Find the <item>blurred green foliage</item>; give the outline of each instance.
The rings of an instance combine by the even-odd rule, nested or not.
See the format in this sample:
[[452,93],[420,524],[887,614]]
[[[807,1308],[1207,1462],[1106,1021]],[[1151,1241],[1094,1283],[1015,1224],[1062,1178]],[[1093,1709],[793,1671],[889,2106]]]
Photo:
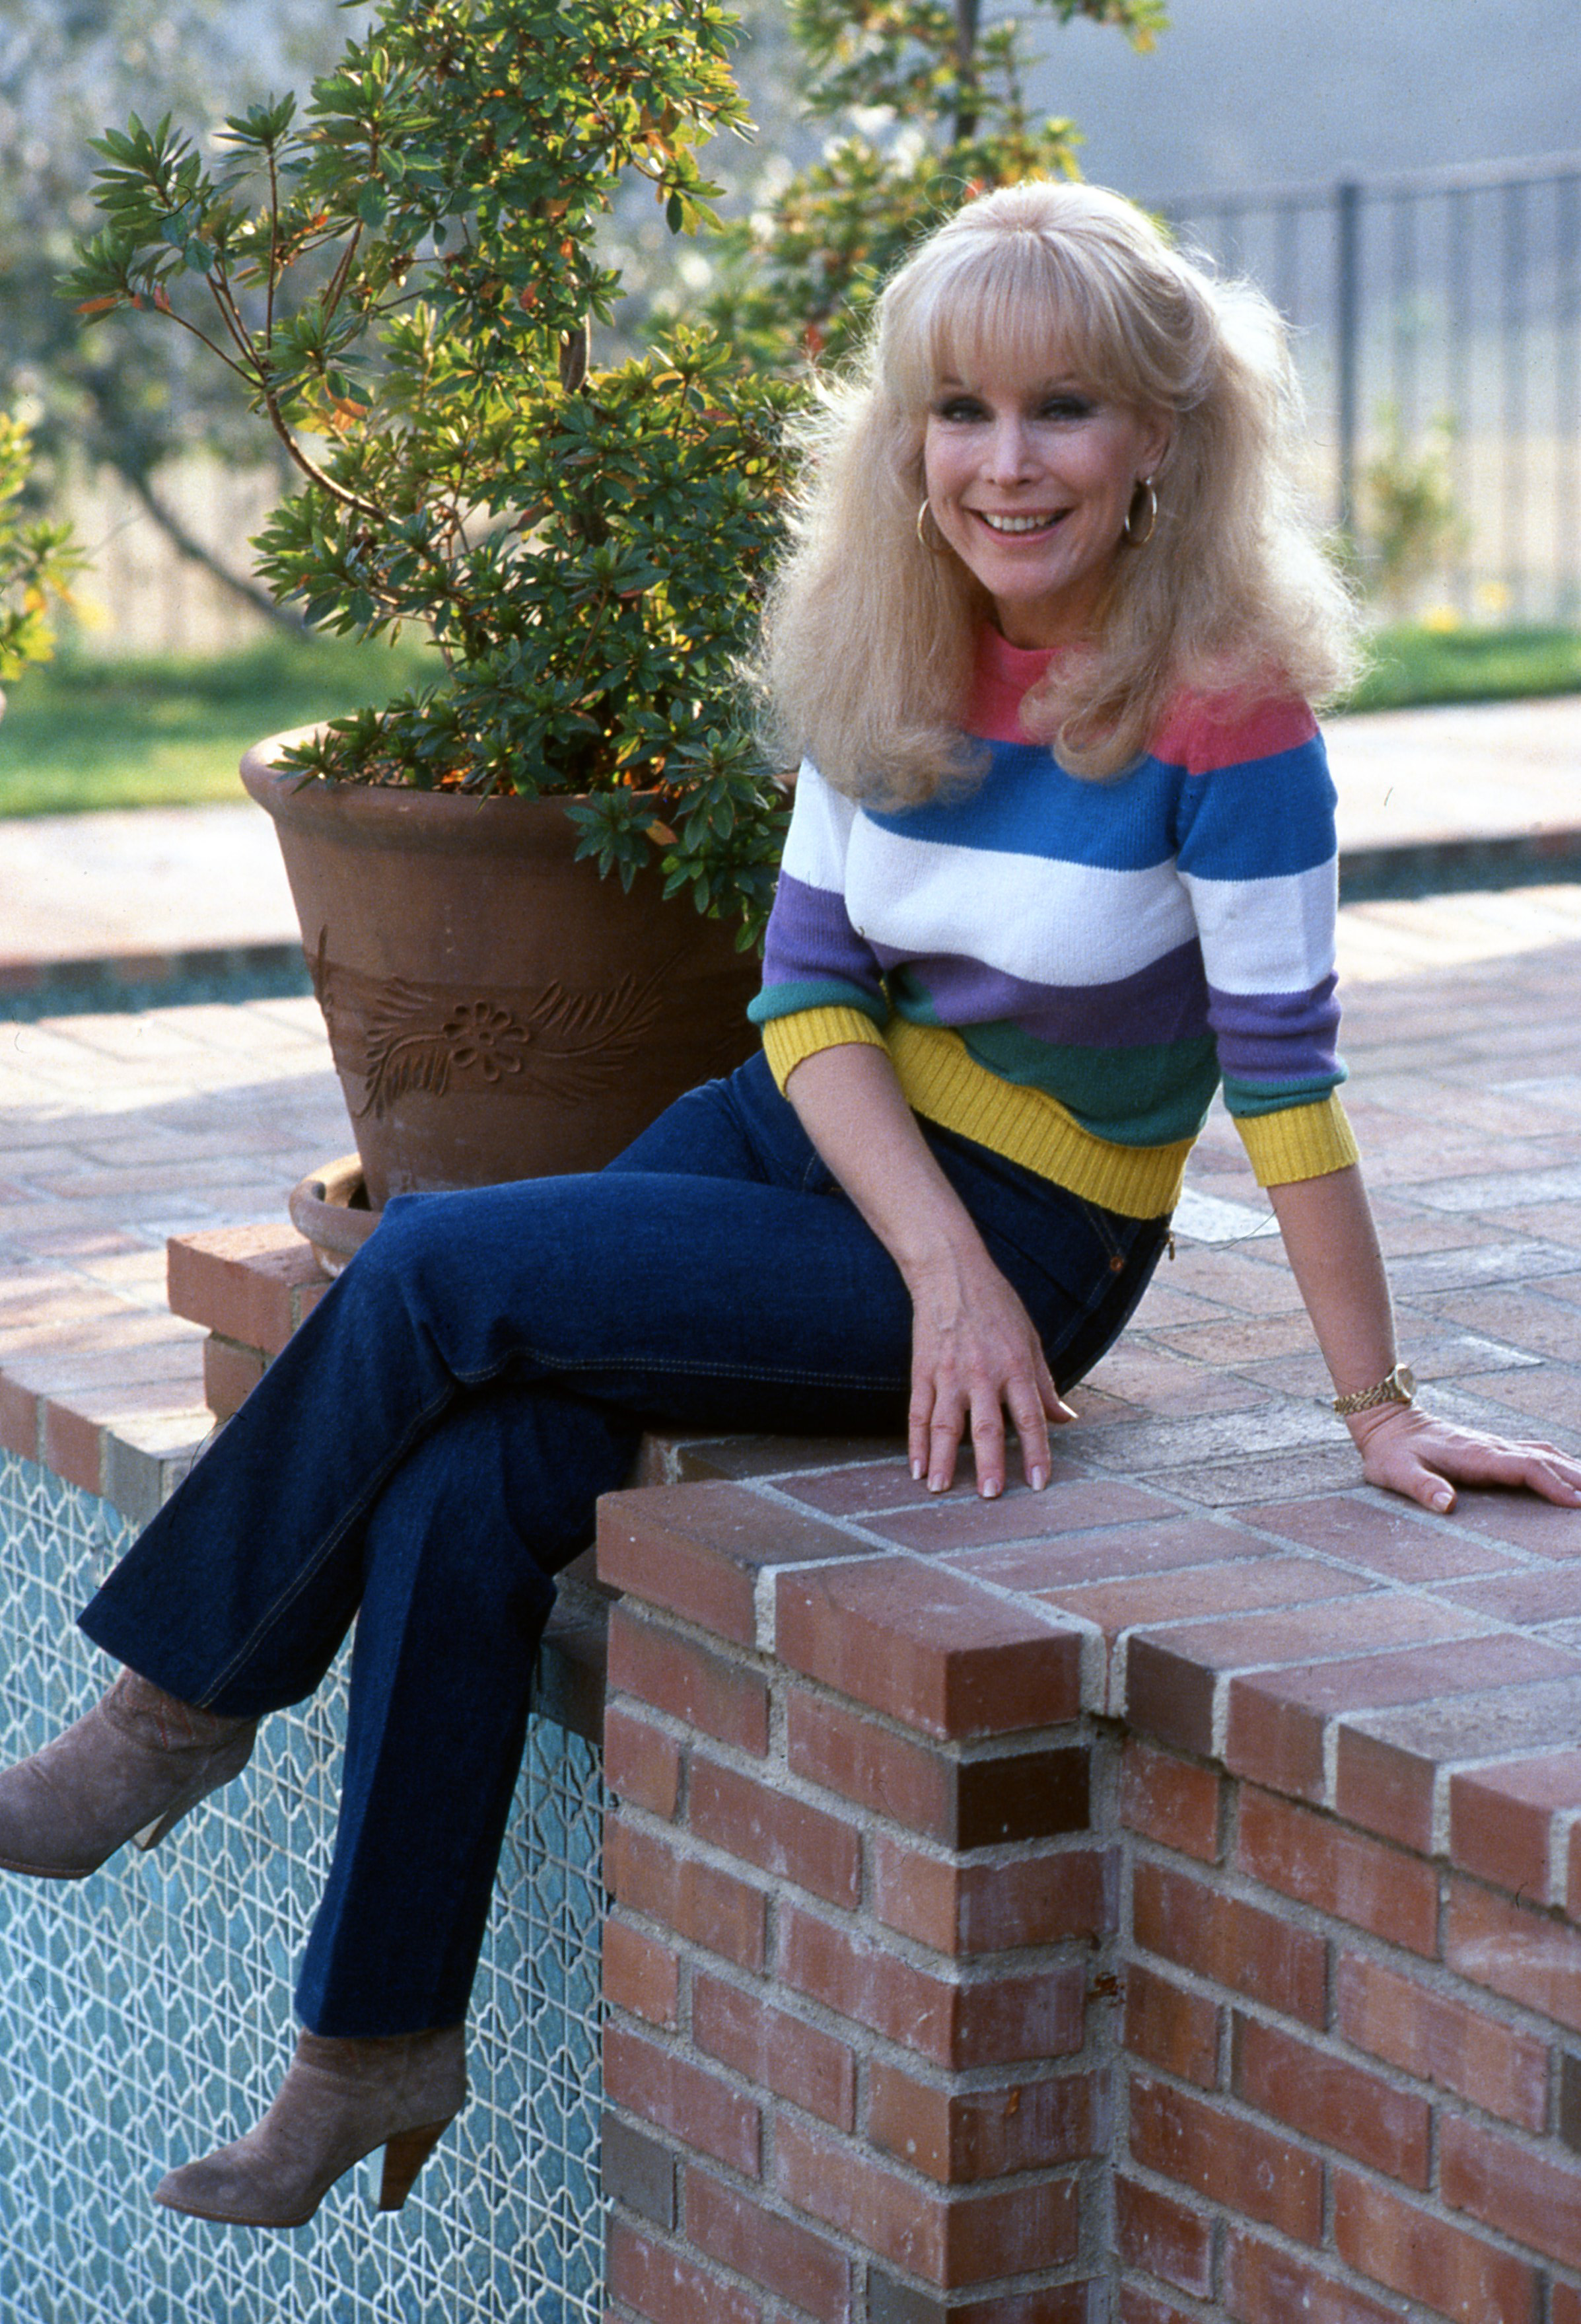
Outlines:
[[[1025,22],[1012,15],[986,21],[979,0],[788,0],[792,29],[804,60],[803,90],[805,115],[826,133],[822,154],[766,195],[751,217],[731,226],[710,315],[775,367],[841,359],[878,287],[915,242],[970,195],[1034,175],[1074,175],[1080,134],[1069,118],[1038,118],[1029,109],[1025,83],[1034,55]],[[1117,27],[1136,50],[1149,50],[1168,22],[1163,0],[1031,0],[1033,14],[1067,23],[1078,17]]]
[[68,526],[39,518],[28,519],[18,507],[31,472],[32,445],[28,429],[13,416],[0,410],[0,684],[14,680],[27,666],[47,660],[55,644],[49,620],[52,602],[62,598],[81,562]]

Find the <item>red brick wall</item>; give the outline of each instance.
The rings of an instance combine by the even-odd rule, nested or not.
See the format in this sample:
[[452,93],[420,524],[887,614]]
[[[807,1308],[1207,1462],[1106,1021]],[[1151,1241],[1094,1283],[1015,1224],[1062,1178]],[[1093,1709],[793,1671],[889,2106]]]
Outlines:
[[1087,1706],[1115,1700],[1082,1627],[758,1488],[719,1482],[612,1497],[600,1534],[601,1578],[626,1593],[611,1621],[606,1767],[611,1795],[606,1950],[610,2318],[648,2324],[1381,2324],[1448,2317],[1462,2324],[1581,2324],[1581,1932],[1516,1891],[1549,1892],[1556,1757],[1449,1783],[1450,1831],[1438,1855],[1307,1803],[1310,1734],[1264,1712],[1265,1781],[1247,1742],[1236,1772]]

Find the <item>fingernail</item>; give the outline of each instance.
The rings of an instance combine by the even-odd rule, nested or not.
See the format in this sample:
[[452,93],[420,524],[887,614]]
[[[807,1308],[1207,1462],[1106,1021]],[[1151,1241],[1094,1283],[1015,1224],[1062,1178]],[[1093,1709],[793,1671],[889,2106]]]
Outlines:
[[986,1499],[993,1499],[997,1498],[1001,1490],[1000,1484],[991,1480],[985,1480],[979,1488],[980,1497]]
[[933,1493],[940,1493],[945,1489],[945,1481],[942,1476],[930,1476],[927,1480],[927,1489]]
[[1434,1493],[1431,1499],[1431,1507],[1437,1510],[1445,1511],[1452,1506],[1453,1495],[1448,1489],[1443,1489]]
[[914,1481],[922,1481],[924,1474],[924,1464],[919,1460],[913,1460],[911,1466],[911,1474]]
[[1046,1487],[1048,1480],[1048,1472],[1040,1467],[1034,1467],[1031,1471],[1029,1480],[1031,1488],[1034,1491],[1041,1491]]

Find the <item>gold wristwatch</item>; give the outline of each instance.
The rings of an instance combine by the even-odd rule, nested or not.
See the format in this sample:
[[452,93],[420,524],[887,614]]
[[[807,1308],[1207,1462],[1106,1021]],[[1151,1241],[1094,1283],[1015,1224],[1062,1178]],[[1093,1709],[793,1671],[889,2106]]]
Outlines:
[[1416,1383],[1411,1369],[1405,1363],[1398,1362],[1383,1379],[1370,1388],[1335,1397],[1332,1409],[1338,1416],[1348,1417],[1385,1404],[1412,1405],[1415,1397]]

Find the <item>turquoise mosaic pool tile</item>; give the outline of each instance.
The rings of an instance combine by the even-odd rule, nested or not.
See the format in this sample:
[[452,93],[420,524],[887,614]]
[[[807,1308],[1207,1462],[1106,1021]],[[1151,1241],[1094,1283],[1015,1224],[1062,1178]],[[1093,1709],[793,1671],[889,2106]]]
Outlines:
[[[398,2218],[376,2215],[377,2156],[346,2176],[307,2228],[278,2236],[180,2219],[147,2200],[165,2167],[250,2126],[267,2104],[290,2055],[290,1985],[328,1853],[344,1702],[338,1679],[311,1705],[266,1723],[248,1776],[196,1813],[148,1858],[126,1852],[80,1885],[0,1877],[0,2313],[41,2324],[235,2324],[242,2319],[287,2317],[299,2324],[597,2324],[602,2313],[602,2215],[597,2181],[601,1783],[596,1751],[535,1717],[472,2021],[472,2099]],[[116,1511],[15,1456],[0,1455],[0,1765],[40,1745],[101,1691],[108,1667],[74,1628],[73,1613],[130,1537]]]

